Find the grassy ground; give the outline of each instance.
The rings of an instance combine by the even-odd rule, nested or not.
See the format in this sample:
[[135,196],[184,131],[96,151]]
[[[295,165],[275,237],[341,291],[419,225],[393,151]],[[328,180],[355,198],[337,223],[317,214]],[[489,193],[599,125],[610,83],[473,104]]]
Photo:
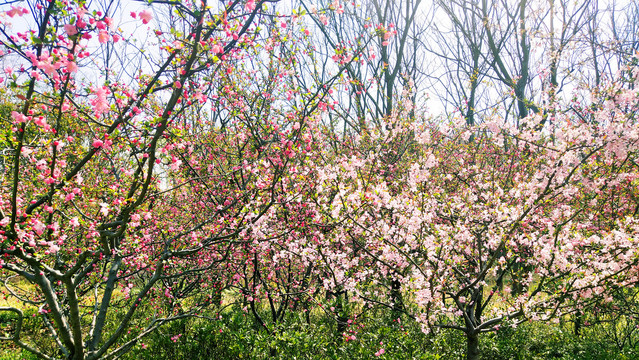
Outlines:
[[[414,323],[399,324],[389,319],[370,317],[349,325],[343,334],[337,334],[334,320],[314,318],[309,326],[302,318],[290,318],[271,332],[258,329],[252,319],[242,312],[228,312],[215,319],[189,319],[168,324],[136,346],[124,359],[137,360],[176,359],[187,358],[191,360],[206,359],[369,359],[378,357],[385,359],[463,359],[465,340],[461,333],[450,330],[439,331],[427,335]],[[603,325],[587,327],[579,338],[572,333],[572,323],[561,324],[524,324],[515,329],[505,328],[495,333],[484,334],[480,339],[483,359],[562,359],[569,360],[584,359],[639,359],[639,347],[631,342],[619,347]],[[0,349],[0,360],[31,359],[36,358],[4,341]],[[39,336],[30,332],[30,336]]]
[[[133,360],[179,359],[186,358],[190,360],[209,359],[229,360],[240,359],[373,359],[464,359],[465,339],[462,333],[452,330],[440,330],[427,334],[423,333],[419,324],[405,318],[400,321],[388,318],[388,311],[372,310],[357,318],[339,331],[335,320],[318,311],[311,314],[308,319],[303,312],[292,313],[281,323],[267,331],[259,327],[250,313],[243,311],[241,306],[227,306],[219,313],[212,311],[201,318],[192,318],[169,323],[141,341],[123,358]],[[494,333],[481,334],[480,345],[483,359],[551,359],[580,360],[639,359],[639,321],[630,316],[604,316],[599,313],[586,313],[579,321],[583,324],[578,337],[574,333],[574,318],[566,318],[554,324],[526,323],[516,328],[505,327]],[[19,302],[0,298],[0,306],[14,306],[22,309],[25,314],[23,339],[53,349],[54,345],[44,327],[36,308]],[[9,341],[0,341],[0,360],[35,359],[34,355],[24,352]],[[0,336],[9,337],[15,324],[15,313],[0,312]],[[109,321],[111,326],[117,326],[117,313],[112,312]],[[232,294],[224,294],[225,303],[234,300]],[[144,308],[138,316],[145,317]]]
[[[237,313],[228,313],[214,321],[192,320],[171,324],[145,340],[145,344],[137,346],[126,358],[131,359],[170,359],[187,357],[192,360],[199,359],[369,359],[377,357],[388,359],[463,359],[465,352],[465,339],[461,333],[450,330],[438,331],[426,336],[416,323],[399,324],[383,317],[370,317],[347,327],[346,336],[337,333],[334,322],[324,319],[315,319],[309,326],[301,319],[290,319],[270,333],[257,329],[250,318]],[[639,359],[639,347],[630,344],[620,347],[607,335],[603,328],[594,326],[584,329],[582,335],[578,337],[573,334],[572,323],[566,322],[559,324],[524,324],[516,329],[505,328],[495,333],[486,334],[480,339],[483,359],[602,359]],[[178,339],[170,339],[178,334],[183,334]]]

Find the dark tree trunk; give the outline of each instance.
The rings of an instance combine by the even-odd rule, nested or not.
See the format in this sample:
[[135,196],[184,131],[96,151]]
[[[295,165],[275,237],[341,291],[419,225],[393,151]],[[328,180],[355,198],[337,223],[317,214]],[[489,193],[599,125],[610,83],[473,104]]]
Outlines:
[[466,333],[467,345],[467,354],[466,359],[469,360],[479,360],[480,351],[479,350],[479,338],[477,333]]
[[346,315],[346,311],[344,307],[346,301],[345,296],[346,297],[345,291],[337,295],[336,298],[335,310],[337,325],[337,333],[339,337],[346,331],[347,327],[347,322],[348,318]]
[[582,323],[582,315],[581,311],[578,310],[575,314],[574,325],[574,334],[576,337],[580,337],[581,333]]
[[403,310],[403,300],[401,294],[401,284],[399,280],[393,279],[391,282],[391,289],[390,294],[391,296],[391,300],[393,304],[392,309],[392,316],[395,320],[400,317]]

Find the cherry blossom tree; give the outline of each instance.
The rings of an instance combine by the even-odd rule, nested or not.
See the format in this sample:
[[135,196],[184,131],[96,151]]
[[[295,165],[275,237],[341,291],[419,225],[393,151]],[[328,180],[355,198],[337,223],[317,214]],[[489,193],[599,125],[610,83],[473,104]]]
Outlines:
[[[18,315],[10,341],[42,358],[91,359],[117,357],[167,321],[192,315],[215,300],[223,283],[224,264],[243,229],[262,215],[246,210],[261,200],[252,198],[258,183],[242,184],[242,161],[251,142],[261,141],[245,127],[224,134],[219,118],[211,117],[192,121],[194,103],[201,105],[196,115],[218,108],[225,89],[222,82],[259,39],[257,29],[272,1],[251,1],[176,3],[159,1],[123,15],[122,7],[66,1],[38,1],[16,4],[2,14],[2,56],[16,65],[4,71],[10,116],[3,118],[3,165],[7,171],[2,178],[0,212],[2,273],[7,295],[36,307],[43,324],[56,345],[53,351],[22,335],[23,312],[18,307],[1,308]],[[219,136],[236,136],[235,142],[220,141]],[[201,156],[213,162],[203,169]],[[218,144],[204,149],[203,140]],[[28,283],[36,290],[20,290]],[[242,107],[235,103],[225,113]],[[117,326],[106,325],[117,318]]]
[[[395,276],[405,288],[403,295],[413,307],[404,310],[422,323],[426,332],[436,327],[461,330],[467,338],[467,359],[477,359],[480,353],[479,334],[531,320],[551,320],[574,311],[598,298],[611,300],[608,289],[633,284],[637,281],[637,206],[636,195],[638,135],[635,116],[638,98],[619,81],[601,89],[603,104],[597,111],[585,110],[590,116],[587,121],[581,112],[558,111],[553,125],[545,133],[534,130],[542,114],[523,118],[523,131],[497,117],[480,126],[464,126],[466,120],[460,117],[457,122],[422,126],[398,112],[388,121],[394,121],[391,131],[378,133],[365,145],[360,138],[356,148],[371,150],[350,152],[338,157],[322,171],[322,189],[333,188],[325,202],[324,214],[335,227],[332,239],[342,247],[334,247],[334,273],[342,274],[333,286],[346,286],[365,302],[393,307],[384,300],[389,289],[380,286],[387,275]],[[383,159],[389,152],[402,155],[392,168]],[[636,76],[636,67],[627,69]]]

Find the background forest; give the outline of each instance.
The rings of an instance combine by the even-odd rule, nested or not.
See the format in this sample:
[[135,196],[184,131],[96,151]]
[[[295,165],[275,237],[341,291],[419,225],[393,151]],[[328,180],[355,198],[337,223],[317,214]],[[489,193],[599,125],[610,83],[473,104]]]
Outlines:
[[0,4],[0,296],[0,359],[373,359],[633,359],[639,357],[639,216],[639,89],[639,2],[555,0],[343,1],[269,0],[129,1],[27,0]]

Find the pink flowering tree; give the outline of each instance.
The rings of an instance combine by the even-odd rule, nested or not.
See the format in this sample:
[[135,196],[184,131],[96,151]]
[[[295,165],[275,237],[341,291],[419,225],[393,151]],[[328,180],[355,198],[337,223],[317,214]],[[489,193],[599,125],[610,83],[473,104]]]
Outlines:
[[[3,11],[1,29],[1,55],[9,66],[2,80],[7,116],[2,118],[3,173],[0,186],[0,264],[5,296],[34,307],[54,345],[43,346],[22,332],[23,312],[18,306],[1,308],[18,316],[8,340],[42,358],[94,359],[119,356],[167,321],[191,315],[217,299],[225,269],[221,266],[231,253],[231,243],[256,216],[249,212],[255,182],[247,189],[241,181],[242,158],[249,143],[241,135],[256,139],[248,129],[220,132],[226,123],[216,116],[202,116],[219,107],[218,97],[224,92],[224,78],[260,39],[255,31],[264,16],[265,1],[248,1],[180,3],[162,2],[122,14],[120,7],[87,8],[85,2],[63,1],[36,1],[17,4]],[[212,156],[211,175],[206,175],[201,156]],[[236,144],[218,140],[219,136],[237,136]],[[139,316],[140,309],[153,310],[151,317]],[[225,114],[237,110],[238,103],[221,110]],[[203,149],[205,141],[212,141],[207,154]]]
[[[552,125],[542,132],[535,128],[541,114],[524,119],[519,129],[494,117],[478,127],[463,126],[464,119],[449,124],[429,125],[410,120],[406,113],[397,112],[388,121],[390,130],[373,133],[370,139],[356,138],[351,147],[320,171],[320,192],[326,194],[322,215],[335,228],[325,246],[332,251],[330,268],[336,276],[330,286],[346,288],[367,304],[395,307],[387,301],[393,288],[385,285],[389,276],[401,283],[406,312],[423,324],[423,329],[448,328],[463,331],[467,340],[467,359],[478,359],[480,354],[479,334],[530,320],[551,320],[595,301],[611,301],[609,288],[637,283],[637,243],[639,228],[635,218],[638,206],[636,185],[639,174],[636,163],[639,140],[635,116],[638,104],[636,94],[618,82],[600,90],[601,98],[595,95],[593,107],[573,107],[573,111],[556,111]],[[631,67],[626,72],[636,77],[636,69]]]
[[[337,87],[343,86],[344,75],[357,59],[351,56],[338,57],[333,64],[322,69],[315,61],[315,50],[309,43],[308,19],[295,15],[287,17],[275,14],[276,21],[263,27],[261,34],[265,35],[264,52],[254,49],[247,50],[249,56],[224,69],[225,78],[213,85],[223,88],[213,116],[222,126],[205,137],[195,133],[191,141],[194,151],[179,150],[175,157],[196,165],[184,168],[190,183],[208,191],[194,191],[194,197],[210,197],[209,192],[225,200],[223,206],[233,207],[239,205],[242,210],[235,216],[250,224],[241,229],[224,259],[222,286],[237,292],[236,300],[244,311],[251,314],[259,328],[275,335],[284,319],[291,311],[303,311],[310,323],[310,309],[325,302],[325,279],[328,275],[322,239],[325,230],[324,223],[316,219],[318,198],[324,196],[317,192],[317,166],[325,161],[322,156],[327,155],[326,120],[334,116],[338,100],[332,95]],[[309,70],[323,73],[323,79],[308,80]],[[204,206],[203,215],[209,217],[216,206]],[[327,7],[322,13],[335,12],[339,15],[339,7]],[[221,193],[228,186],[237,186],[231,193]],[[261,65],[252,60],[260,57],[267,59]],[[373,32],[367,35],[375,39],[379,34]]]
[[[316,133],[320,108],[325,108],[325,100],[328,90],[321,86],[301,92],[293,69],[299,63],[298,42],[303,43],[295,20],[289,19],[267,29],[269,37],[264,54],[255,49],[248,50],[251,56],[244,61],[237,61],[224,68],[225,79],[215,86],[223,87],[212,115],[215,121],[224,125],[189,136],[190,148],[174,149],[170,152],[186,164],[180,171],[181,180],[176,182],[176,186],[188,182],[188,187],[194,187],[190,201],[202,203],[199,213],[203,218],[217,218],[219,211],[233,209],[233,215],[224,221],[239,221],[237,234],[233,235],[232,244],[224,248],[223,263],[218,276],[223,288],[232,290],[238,295],[236,300],[246,312],[250,312],[258,326],[272,334],[290,309],[300,308],[310,285],[313,264],[304,261],[301,252],[313,215],[312,202],[314,183],[314,166],[319,154]],[[267,59],[264,66],[256,66],[251,58],[261,56]]]

